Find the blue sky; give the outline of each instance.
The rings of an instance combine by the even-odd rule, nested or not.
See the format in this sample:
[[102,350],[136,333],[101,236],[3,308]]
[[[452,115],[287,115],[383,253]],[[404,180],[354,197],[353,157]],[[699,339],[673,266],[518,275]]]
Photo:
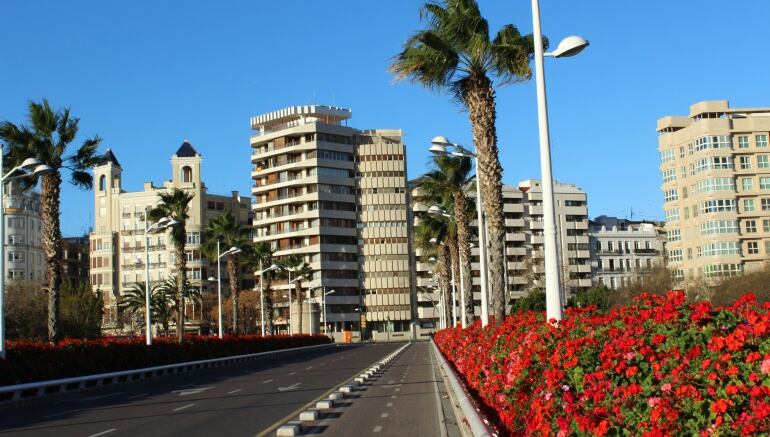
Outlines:
[[[124,169],[124,188],[135,192],[148,179],[157,183],[170,178],[170,157],[185,138],[190,140],[204,157],[204,179],[211,192],[226,193],[234,189],[249,194],[250,180],[249,116],[293,105],[329,104],[353,109],[351,125],[360,128],[399,128],[405,130],[410,178],[425,172],[428,156],[426,146],[432,137],[441,133],[457,143],[472,144],[467,115],[445,94],[435,94],[409,82],[395,83],[387,67],[409,34],[420,27],[418,10],[421,2],[413,0],[378,2],[361,0],[309,1],[183,1],[137,2],[4,0],[0,22],[5,46],[0,64],[0,119],[25,122],[26,100],[46,97],[56,106],[69,106],[81,120],[81,139],[97,133],[104,138],[102,149],[113,148]],[[546,61],[554,172],[556,179],[576,184],[588,192],[590,217],[602,214],[648,218],[662,218],[655,121],[663,115],[687,114],[689,105],[701,100],[728,99],[733,106],[770,106],[770,59],[768,55],[770,2],[755,0],[720,0],[575,1],[541,0],[542,28],[554,44],[567,35],[580,34],[592,43],[579,57]],[[539,177],[535,86],[533,81],[499,89],[497,127],[506,184]],[[62,230],[65,235],[81,234],[93,221],[93,195],[66,185],[63,192]],[[532,30],[529,0],[480,0],[481,9],[494,30],[510,22],[526,34]]]

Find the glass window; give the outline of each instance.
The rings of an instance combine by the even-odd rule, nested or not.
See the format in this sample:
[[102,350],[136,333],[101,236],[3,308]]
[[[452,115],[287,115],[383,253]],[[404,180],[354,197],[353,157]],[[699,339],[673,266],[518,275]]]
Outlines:
[[762,169],[765,168],[770,168],[770,156],[768,155],[757,155],[757,164],[758,168]]
[[760,184],[760,189],[770,189],[770,177],[760,177],[760,181],[759,186]]
[[749,233],[755,233],[757,232],[757,228],[756,221],[754,220],[746,220],[745,222],[746,232]]
[[664,202],[668,202],[678,200],[678,194],[676,189],[671,189],[673,190],[668,190],[664,192]]
[[742,136],[738,136],[738,147],[741,148],[748,148],[749,146],[749,137],[746,135],[740,135]]
[[761,198],[761,203],[762,211],[770,211],[770,198],[763,198],[762,200]]
[[741,170],[751,169],[751,157],[749,156],[741,156],[739,157],[740,169],[743,169]]
[[754,199],[744,199],[743,202],[743,211],[746,212],[751,212],[755,211],[755,206]]
[[764,219],[763,222],[763,231],[767,233],[770,233],[770,219]]
[[742,191],[752,191],[753,189],[753,179],[749,177],[743,177],[745,178],[741,178],[742,187]]
[[755,136],[756,143],[756,147],[760,148],[764,148],[768,147],[768,138],[766,134],[759,134]]
[[675,249],[669,251],[669,260],[673,262],[683,261],[683,253],[682,249]]
[[750,255],[754,255],[759,254],[759,251],[758,242],[748,242],[747,245],[748,254]]

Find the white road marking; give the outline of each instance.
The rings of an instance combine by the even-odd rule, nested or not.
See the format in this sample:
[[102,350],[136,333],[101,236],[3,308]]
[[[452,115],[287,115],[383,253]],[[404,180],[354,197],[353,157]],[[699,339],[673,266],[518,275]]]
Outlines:
[[98,433],[90,435],[89,437],[95,437],[107,434],[116,430],[114,427],[113,429],[109,429],[105,431]]
[[310,370],[314,367],[312,366],[308,366],[310,367],[306,367],[306,370]]
[[264,381],[261,383],[265,384],[273,381],[273,379],[269,379]]
[[396,388],[395,391],[398,392],[400,391],[400,388]]
[[84,402],[94,400],[102,399],[120,395],[125,393],[123,392],[116,392],[118,393],[106,394],[108,395],[94,396],[92,397],[79,399],[80,402]]
[[389,379],[388,384],[392,384],[396,381],[393,380],[390,380]]
[[280,387],[277,389],[281,392],[293,390],[297,388],[299,388],[297,387],[303,383],[299,382],[287,387]]
[[388,407],[392,407],[393,405],[393,403],[391,402],[389,402],[385,405]]
[[74,410],[70,410],[52,414],[43,417],[45,418],[49,418],[67,414],[76,412],[81,411],[78,409],[72,409]]
[[149,393],[144,393],[140,394],[128,397],[127,400],[130,400],[145,396],[149,395]]
[[170,393],[179,393],[179,396],[185,396],[189,395],[198,394],[211,389],[214,387],[212,386],[208,386],[204,387],[192,388],[189,389],[175,390]]
[[242,391],[242,389],[238,388],[240,389],[236,389],[228,392],[228,394],[232,394]]
[[392,395],[391,397],[392,399],[396,399],[397,397],[397,395]]
[[375,426],[373,430],[374,433],[378,433],[381,432],[382,428],[382,426],[378,426],[380,425],[376,426]]
[[388,417],[388,413],[386,412],[384,413],[382,413],[380,417],[382,418],[386,418]]
[[292,376],[296,374],[296,372],[293,372],[289,373],[289,376]]
[[172,411],[180,411],[191,407],[195,405],[196,404],[192,403],[175,409]]

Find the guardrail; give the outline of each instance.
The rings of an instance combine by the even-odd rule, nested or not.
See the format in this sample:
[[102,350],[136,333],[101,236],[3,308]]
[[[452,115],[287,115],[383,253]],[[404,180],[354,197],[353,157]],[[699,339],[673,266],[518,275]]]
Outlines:
[[494,435],[484,417],[476,406],[475,402],[467,392],[464,385],[460,381],[452,365],[448,363],[432,339],[430,342],[441,367],[446,369],[446,375],[455,398],[465,419],[464,421],[470,429],[474,437],[490,437]]
[[300,347],[211,359],[185,362],[144,368],[52,380],[20,384],[8,386],[0,386],[0,405],[7,403],[49,395],[69,392],[121,383],[129,382],[161,376],[255,360],[273,356],[279,357],[286,354],[304,350],[308,350],[332,347],[337,347],[333,342],[328,344]]

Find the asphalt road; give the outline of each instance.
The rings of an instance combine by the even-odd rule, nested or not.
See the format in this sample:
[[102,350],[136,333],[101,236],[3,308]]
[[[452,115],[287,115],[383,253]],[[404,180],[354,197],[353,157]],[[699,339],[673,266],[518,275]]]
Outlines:
[[443,382],[428,342],[415,342],[401,352],[385,371],[368,382],[337,408],[324,413],[324,417],[307,433],[325,436],[375,436],[380,437],[427,436],[452,436],[458,433],[448,402],[444,402]]
[[260,362],[240,364],[154,379],[147,382],[117,385],[111,388],[59,397],[0,410],[0,435],[29,436],[81,436],[85,437],[106,436],[253,436],[271,427],[313,400],[351,378],[400,346],[402,344],[373,344],[369,345],[345,345],[309,352],[304,351],[279,363]]

